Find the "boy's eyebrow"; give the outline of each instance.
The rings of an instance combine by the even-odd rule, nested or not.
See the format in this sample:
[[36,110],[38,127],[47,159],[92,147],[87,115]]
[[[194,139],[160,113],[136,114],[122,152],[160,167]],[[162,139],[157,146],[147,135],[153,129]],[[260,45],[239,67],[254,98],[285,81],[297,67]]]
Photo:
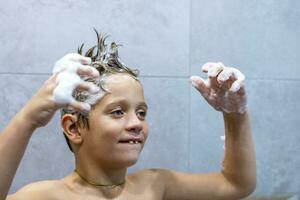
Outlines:
[[[120,104],[126,104],[127,102],[127,101],[122,99],[122,100],[115,101],[106,105],[107,108],[119,105]],[[148,109],[148,105],[143,101],[141,102],[140,102],[136,105],[144,107],[147,109]]]
[[148,105],[144,102],[140,102],[139,105],[140,106],[142,106],[146,108],[147,109],[148,109]]

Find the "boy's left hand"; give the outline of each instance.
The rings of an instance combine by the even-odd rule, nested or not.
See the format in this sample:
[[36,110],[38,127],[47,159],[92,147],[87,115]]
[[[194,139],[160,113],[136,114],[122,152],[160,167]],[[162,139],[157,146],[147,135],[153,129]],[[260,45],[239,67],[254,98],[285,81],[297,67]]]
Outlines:
[[220,62],[216,63],[211,62],[203,65],[202,71],[208,74],[208,79],[204,80],[198,76],[193,76],[190,78],[193,85],[201,94],[212,107],[219,111],[230,113],[244,113],[246,110],[246,104],[247,99],[246,96],[244,83],[245,77],[238,69],[224,66],[224,64]]

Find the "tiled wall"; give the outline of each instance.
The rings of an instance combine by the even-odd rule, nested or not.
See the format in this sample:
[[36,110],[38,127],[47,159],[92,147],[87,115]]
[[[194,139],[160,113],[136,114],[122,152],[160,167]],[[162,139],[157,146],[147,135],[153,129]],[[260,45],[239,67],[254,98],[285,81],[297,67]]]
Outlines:
[[[300,2],[295,0],[286,0],[282,1],[270,0],[261,1],[257,0],[248,1],[232,0],[227,1],[215,0],[203,0],[199,1],[191,0],[190,35],[190,64],[192,73],[197,73],[199,64],[207,61],[222,61],[228,65],[237,67],[246,74],[247,80],[246,84],[248,92],[249,108],[251,112],[253,128],[253,134],[256,148],[257,160],[257,172],[258,178],[256,194],[267,194],[291,193],[300,191],[300,149],[299,145],[300,139],[300,108],[299,104],[300,92],[300,56],[299,51],[300,41],[299,37],[300,33]],[[210,170],[219,162],[211,159],[220,155],[215,146],[217,136],[223,133],[223,126],[220,120],[216,121],[212,114],[207,114],[214,111],[209,110],[204,116],[196,113],[203,113],[204,106],[198,104],[197,100],[201,101],[196,92],[192,92],[191,103],[191,142],[190,147],[191,171],[204,168]],[[202,146],[197,153],[198,146]],[[211,164],[203,166],[206,162]],[[198,129],[200,134],[196,133]]]
[[[4,127],[12,117],[49,76],[54,62],[66,53],[75,50],[80,43],[85,42],[91,46],[95,40],[92,26],[109,34],[111,38],[122,44],[120,54],[123,62],[140,70],[146,96],[150,109],[149,114],[150,136],[139,162],[130,171],[146,168],[158,167],[190,172],[206,172],[219,170],[223,156],[222,143],[218,137],[223,134],[222,116],[209,107],[199,94],[190,85],[187,78],[192,74],[200,74],[200,68],[203,63],[209,61],[222,61],[226,64],[239,67],[247,76],[247,85],[257,157],[258,177],[257,194],[284,193],[299,192],[300,184],[300,165],[299,148],[300,108],[298,104],[300,97],[300,73],[298,52],[300,29],[299,23],[300,5],[297,0],[285,1],[266,0],[262,1],[243,1],[231,0],[227,1],[187,0],[116,1],[34,0],[23,1],[15,0],[8,2],[0,1],[0,46],[0,72],[1,104],[0,128]],[[63,177],[74,169],[72,156],[65,143],[59,127],[59,118],[57,114],[48,126],[38,130],[32,139],[11,188],[12,193],[22,186],[33,181]]]

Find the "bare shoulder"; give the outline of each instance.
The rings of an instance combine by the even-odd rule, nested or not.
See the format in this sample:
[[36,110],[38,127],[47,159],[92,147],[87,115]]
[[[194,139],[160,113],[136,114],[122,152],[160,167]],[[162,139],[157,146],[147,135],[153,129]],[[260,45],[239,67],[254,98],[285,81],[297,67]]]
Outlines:
[[128,178],[132,181],[140,183],[144,182],[148,183],[152,183],[159,184],[159,185],[164,184],[163,182],[164,178],[163,177],[171,171],[164,169],[156,169],[152,168],[154,169],[146,169],[135,172],[128,175]]
[[21,200],[19,199],[26,200],[32,200],[39,199],[50,200],[57,199],[58,194],[62,193],[62,191],[65,187],[61,180],[49,180],[47,181],[42,181],[29,184],[25,186],[19,190],[14,194],[8,196],[6,200]]
[[154,199],[160,199],[164,196],[165,188],[165,183],[163,178],[162,177],[164,176],[162,176],[165,170],[159,169],[147,169],[135,172],[128,175],[128,180],[132,183],[136,191],[142,191],[145,193],[155,193],[156,198]]

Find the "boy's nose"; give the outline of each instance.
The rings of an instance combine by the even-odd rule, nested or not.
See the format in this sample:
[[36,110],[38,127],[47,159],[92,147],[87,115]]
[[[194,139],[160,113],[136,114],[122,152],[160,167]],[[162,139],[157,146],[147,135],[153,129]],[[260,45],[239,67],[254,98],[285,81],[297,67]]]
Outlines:
[[135,113],[133,114],[131,114],[129,118],[126,126],[126,130],[136,134],[139,134],[143,128],[143,124],[141,120],[139,119]]

